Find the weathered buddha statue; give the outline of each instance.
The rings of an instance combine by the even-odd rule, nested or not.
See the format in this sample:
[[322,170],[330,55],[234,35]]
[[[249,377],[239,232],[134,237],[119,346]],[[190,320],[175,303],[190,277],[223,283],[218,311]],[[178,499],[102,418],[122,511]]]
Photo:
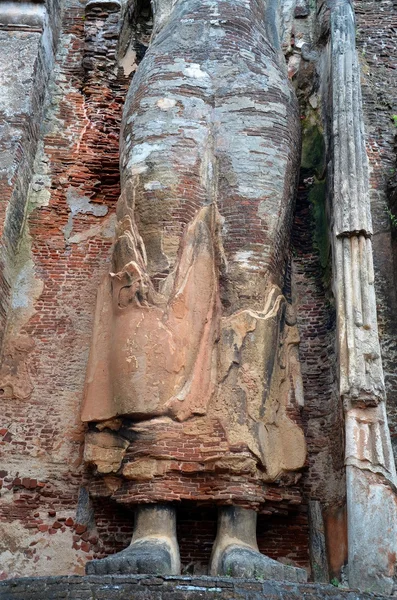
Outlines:
[[305,571],[274,561],[259,553],[256,538],[256,514],[265,501],[266,485],[282,482],[283,487],[295,483],[306,460],[304,433],[292,416],[304,401],[298,356],[299,338],[292,308],[283,294],[299,154],[300,132],[297,101],[288,81],[278,33],[277,1],[269,0],[155,0],[154,5],[154,31],[151,44],[135,76],[125,102],[121,140],[120,168],[122,191],[117,208],[117,228],[111,271],[100,285],[82,416],[88,426],[84,459],[96,469],[92,479],[96,491],[135,510],[135,527],[131,545],[120,553],[87,564],[87,573],[179,573],[180,562],[175,530],[177,500],[200,501],[219,506],[218,531],[211,558],[210,573],[304,580]]

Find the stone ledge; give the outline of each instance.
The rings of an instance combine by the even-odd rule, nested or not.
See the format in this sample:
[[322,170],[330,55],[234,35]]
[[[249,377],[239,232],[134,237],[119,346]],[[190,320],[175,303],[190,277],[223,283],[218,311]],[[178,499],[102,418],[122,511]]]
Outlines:
[[274,600],[328,600],[365,600],[387,598],[369,593],[340,589],[330,585],[316,584],[297,584],[272,581],[262,581],[224,577],[171,577],[135,575],[105,576],[63,576],[11,579],[0,583],[0,600],[58,600],[62,599],[75,600]]

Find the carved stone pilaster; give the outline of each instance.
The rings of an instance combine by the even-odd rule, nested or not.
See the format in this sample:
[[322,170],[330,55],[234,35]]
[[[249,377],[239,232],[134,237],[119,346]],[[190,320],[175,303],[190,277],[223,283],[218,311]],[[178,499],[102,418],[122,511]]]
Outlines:
[[339,361],[339,391],[345,409],[348,524],[349,561],[349,582],[351,586],[386,593],[391,593],[395,564],[397,521],[397,506],[395,494],[396,474],[385,410],[385,392],[377,323],[371,238],[372,230],[369,195],[368,165],[364,136],[359,66],[355,43],[355,29],[353,9],[349,0],[338,0],[329,4],[331,9],[331,51],[333,187],[332,192],[332,236],[334,271],[334,289],[337,306],[337,337]]
[[373,406],[384,400],[385,394],[377,327],[371,239],[372,227],[369,198],[368,165],[364,138],[359,65],[355,46],[354,17],[350,2],[338,2],[332,12],[332,77],[333,155],[333,239],[335,270],[335,291],[338,309],[338,328],[340,359],[340,387],[342,396],[358,406]]

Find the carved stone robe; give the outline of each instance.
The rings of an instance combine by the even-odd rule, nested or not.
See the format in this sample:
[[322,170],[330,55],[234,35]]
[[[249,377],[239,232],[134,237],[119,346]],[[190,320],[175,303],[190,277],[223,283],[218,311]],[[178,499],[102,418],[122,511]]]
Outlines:
[[180,0],[161,14],[161,25],[155,24],[153,40],[132,82],[124,107],[120,165],[122,192],[117,209],[118,224],[111,272],[102,283],[99,292],[82,417],[90,426],[87,437],[85,458],[97,468],[96,490],[124,503],[190,499],[229,502],[255,506],[266,501],[267,483],[281,479],[293,484],[305,461],[305,440],[298,422],[303,396],[297,348],[299,340],[292,309],[282,293],[286,266],[299,152],[299,122],[296,98],[288,82],[272,13],[273,3],[262,0],[238,0],[232,3],[216,0]]

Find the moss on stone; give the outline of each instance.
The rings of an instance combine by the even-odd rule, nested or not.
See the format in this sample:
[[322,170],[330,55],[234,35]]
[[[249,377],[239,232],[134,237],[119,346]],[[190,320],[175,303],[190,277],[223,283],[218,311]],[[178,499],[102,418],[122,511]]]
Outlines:
[[316,121],[310,119],[309,122],[304,125],[303,130],[302,156],[301,163],[302,168],[314,172],[320,180],[323,176],[325,165],[325,145],[323,133]]
[[324,272],[323,277],[325,285],[330,277],[331,268],[330,259],[331,254],[330,249],[329,226],[327,215],[327,200],[326,196],[327,192],[325,174],[326,176],[326,151],[323,131],[318,111],[308,109],[302,128],[302,146],[301,167],[303,175],[312,179],[308,198],[312,206],[313,228],[313,245],[317,249],[321,266]]

